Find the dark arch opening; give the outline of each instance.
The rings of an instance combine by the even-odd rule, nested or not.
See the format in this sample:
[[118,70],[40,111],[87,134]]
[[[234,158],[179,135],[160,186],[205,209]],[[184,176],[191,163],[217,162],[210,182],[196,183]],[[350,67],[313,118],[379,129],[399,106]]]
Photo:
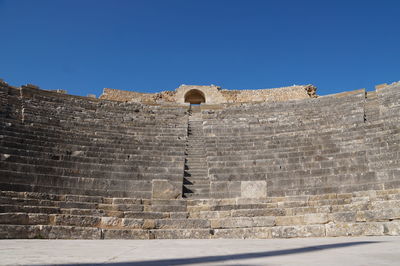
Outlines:
[[204,92],[202,92],[198,90],[194,89],[189,91],[185,94],[185,99],[184,101],[189,103],[192,104],[198,104],[205,103],[206,101],[205,97],[203,93]]

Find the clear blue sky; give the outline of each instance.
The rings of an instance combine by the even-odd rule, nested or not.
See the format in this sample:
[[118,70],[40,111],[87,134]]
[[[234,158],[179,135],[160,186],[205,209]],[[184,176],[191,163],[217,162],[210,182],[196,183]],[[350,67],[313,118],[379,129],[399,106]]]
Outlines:
[[266,88],[311,83],[317,86],[320,95],[362,88],[373,89],[376,84],[389,83],[400,80],[400,0],[356,1],[322,1],[214,0],[146,0],[138,1],[64,0],[32,1],[0,0],[0,78],[15,86],[32,82],[44,89],[66,89],[70,94],[83,95],[90,93],[100,95],[104,87],[149,92],[174,89],[181,84],[216,84],[228,89],[247,89]]

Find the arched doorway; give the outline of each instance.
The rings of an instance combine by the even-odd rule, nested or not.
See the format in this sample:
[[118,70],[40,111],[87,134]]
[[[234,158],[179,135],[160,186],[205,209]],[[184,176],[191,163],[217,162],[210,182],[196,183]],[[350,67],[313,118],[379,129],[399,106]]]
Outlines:
[[205,103],[206,101],[204,94],[204,93],[198,90],[194,89],[193,89],[189,91],[185,94],[184,100],[185,98],[185,102],[192,104],[198,104]]

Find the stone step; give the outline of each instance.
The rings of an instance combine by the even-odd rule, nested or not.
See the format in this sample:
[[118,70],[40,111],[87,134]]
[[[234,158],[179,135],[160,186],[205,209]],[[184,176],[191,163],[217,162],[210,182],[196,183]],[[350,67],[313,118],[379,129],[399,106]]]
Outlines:
[[196,184],[203,185],[208,185],[209,187],[210,183],[210,180],[208,178],[200,179],[189,178],[185,178],[183,182],[184,185],[192,185]]
[[134,212],[126,211],[121,215],[125,218],[145,219],[166,219],[170,217],[170,213],[166,212],[153,212],[149,211],[145,212]]
[[211,185],[206,183],[202,184],[199,183],[195,184],[186,184],[183,186],[187,189],[192,191],[193,193],[196,190],[209,190],[206,192],[209,192],[210,186]]
[[99,204],[97,208],[100,209],[107,211],[142,211],[144,210],[144,206],[143,205],[133,204]]
[[196,193],[186,193],[184,194],[185,198],[192,199],[206,199],[210,198],[210,194],[208,193],[204,193],[200,194]]
[[210,182],[210,180],[208,176],[206,175],[193,175],[191,176],[186,176],[184,177],[186,180],[191,182],[196,181],[203,182],[201,181],[206,181]]
[[185,159],[187,163],[192,162],[197,163],[195,162],[202,163],[207,163],[206,157],[204,156],[187,156]]
[[208,165],[206,160],[200,161],[196,161],[192,160],[194,161],[187,161],[185,164],[185,165],[193,167],[198,167],[200,168],[207,167],[207,165]]
[[188,169],[190,170],[186,170],[184,174],[184,177],[199,178],[208,178],[208,175],[206,171],[202,169]]
[[206,175],[193,175],[187,174],[189,175],[185,175],[184,178],[189,181],[193,181],[200,180],[198,181],[207,180],[209,181],[210,180],[208,176]]
[[38,225],[37,225],[0,225],[0,238],[3,239],[102,239],[102,230],[98,228],[83,227],[65,226]]
[[185,151],[185,155],[187,155],[188,152],[195,153],[201,153],[205,158],[206,152],[206,150],[200,145],[196,147],[186,147]]
[[185,212],[187,211],[187,207],[186,206],[170,205],[154,205],[156,206],[148,205],[150,206],[145,206],[144,212]]
[[210,221],[206,219],[192,219],[188,218],[190,219],[161,219],[155,220],[155,229],[193,229],[210,228]]
[[215,219],[211,219],[211,228],[215,229],[224,228],[242,228],[263,227],[267,227],[276,225],[276,218],[274,217],[267,216],[263,216],[261,217],[245,217],[229,218]]
[[150,238],[153,239],[209,239],[211,236],[211,230],[209,229],[159,229],[155,230],[150,230]]
[[195,167],[191,168],[192,167],[188,166],[189,169],[183,171],[186,173],[188,173],[194,175],[199,174],[203,174],[207,175],[208,173],[207,169]]
[[108,190],[100,189],[102,190],[92,189],[84,189],[73,187],[60,187],[39,185],[21,184],[15,184],[7,182],[7,183],[0,182],[0,190],[7,191],[34,192],[32,193],[47,193],[51,192],[53,194],[73,194],[71,195],[79,194],[91,196],[121,197],[144,198],[151,198],[151,191],[146,192],[142,191],[130,191],[112,190]]
[[44,206],[24,206],[14,205],[0,204],[0,213],[18,212],[29,213],[44,213],[48,214],[55,213],[60,213],[60,208],[56,207]]
[[20,206],[37,206],[37,205],[50,207],[65,208],[77,208],[90,209],[94,209],[98,207],[98,203],[85,202],[71,201],[66,201],[56,200],[58,201],[51,200],[47,200],[28,198],[16,198],[4,197],[0,197],[0,204],[6,204]]
[[152,206],[163,205],[180,206],[185,206],[186,208],[186,201],[181,199],[165,200],[167,199],[152,199],[150,202]]
[[67,209],[60,209],[60,213],[62,214],[71,215],[93,216],[112,216],[119,217],[123,215],[123,212],[113,211],[108,211],[97,209],[83,209],[73,208],[69,208]]
[[[210,190],[209,186],[207,186],[203,187],[202,185],[195,184],[197,185],[185,185],[183,191],[183,192],[185,195],[190,193],[195,194],[206,194],[210,192]],[[189,186],[191,187],[188,187]],[[202,187],[199,187],[200,186]]]

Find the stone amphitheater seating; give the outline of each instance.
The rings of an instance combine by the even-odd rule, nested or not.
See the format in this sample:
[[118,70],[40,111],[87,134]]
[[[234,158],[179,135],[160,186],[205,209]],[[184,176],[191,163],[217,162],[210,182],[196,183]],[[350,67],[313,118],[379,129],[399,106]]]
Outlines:
[[199,108],[191,108],[184,104],[146,104],[117,102],[67,95],[43,90],[30,86],[15,88],[3,82],[0,87],[0,238],[145,239],[184,238],[276,238],[374,235],[400,235],[400,84],[393,84],[372,92],[362,90],[304,100],[270,103],[203,105]]

